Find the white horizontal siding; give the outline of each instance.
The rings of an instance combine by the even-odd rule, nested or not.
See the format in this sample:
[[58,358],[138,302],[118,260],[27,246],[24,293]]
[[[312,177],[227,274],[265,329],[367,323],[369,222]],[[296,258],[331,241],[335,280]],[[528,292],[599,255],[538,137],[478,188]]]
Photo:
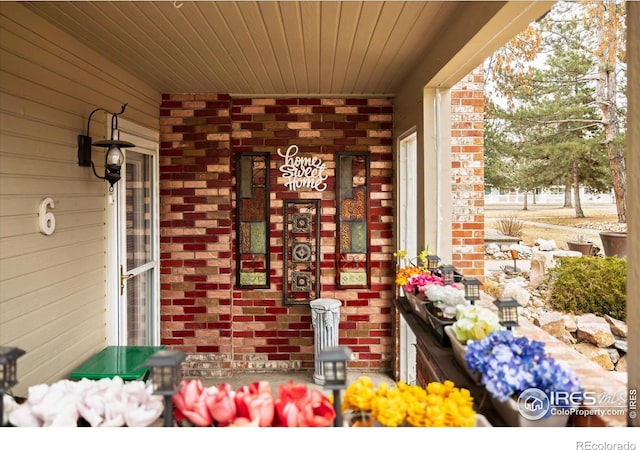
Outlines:
[[[107,183],[94,177],[91,168],[77,166],[77,135],[86,133],[88,113],[99,107],[118,112],[123,103],[129,104],[123,117],[143,128],[158,129],[158,112],[162,95],[32,13],[18,3],[0,4],[0,345],[17,346],[27,351],[18,364],[20,384],[13,391],[24,396],[28,386],[55,381],[68,376],[69,372],[106,344],[107,329],[106,318],[107,296],[107,203]],[[46,196],[54,199],[55,232],[49,236],[41,234],[38,227],[38,206]],[[104,113],[95,113],[92,119],[90,133],[95,141],[107,135]],[[92,157],[98,171],[102,171],[104,151],[94,147]]]

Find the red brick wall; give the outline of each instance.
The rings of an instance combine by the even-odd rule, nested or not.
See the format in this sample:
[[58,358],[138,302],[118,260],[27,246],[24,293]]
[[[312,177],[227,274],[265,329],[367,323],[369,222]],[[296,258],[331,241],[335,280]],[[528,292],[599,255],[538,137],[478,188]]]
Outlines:
[[453,206],[452,227],[452,264],[462,273],[467,276],[475,276],[482,279],[484,274],[484,142],[483,134],[484,106],[484,77],[481,65],[451,89],[451,117],[452,197]]
[[[161,334],[161,343],[190,353],[185,367],[187,376],[205,376],[228,375],[230,371],[313,370],[313,335],[310,310],[308,306],[286,306],[282,304],[282,207],[284,198],[321,198],[322,244],[321,296],[342,300],[339,344],[350,346],[356,359],[349,366],[361,370],[390,371],[393,347],[390,300],[393,294],[392,237],[393,210],[391,191],[393,166],[391,132],[392,105],[387,99],[323,99],[317,98],[265,99],[231,98],[225,95],[205,94],[165,94],[161,108]],[[272,263],[271,289],[234,290],[234,242],[235,180],[232,154],[239,151],[271,152],[271,178],[270,215]],[[371,289],[335,289],[336,221],[334,155],[336,151],[369,151],[371,156],[370,207],[371,229]],[[287,191],[278,177],[281,160],[275,151],[293,144],[300,148],[300,153],[324,158],[329,170],[329,187],[322,193],[308,190]]]
[[[230,139],[231,135],[230,100],[229,95],[203,94],[172,94],[163,96],[160,114],[161,138],[160,161],[161,305],[161,344],[190,353],[199,353],[197,358],[190,357],[187,366],[193,368],[210,367],[216,370],[211,374],[220,374],[231,369],[232,343],[232,313],[231,290],[232,281],[231,247],[232,217],[231,194],[233,187],[230,170],[231,158]],[[186,376],[201,374],[187,370]]]

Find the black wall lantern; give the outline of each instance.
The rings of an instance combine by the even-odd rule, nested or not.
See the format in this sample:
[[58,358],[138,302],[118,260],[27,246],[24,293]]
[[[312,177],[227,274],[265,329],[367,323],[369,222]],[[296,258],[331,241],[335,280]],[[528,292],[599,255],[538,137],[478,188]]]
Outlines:
[[[115,131],[118,127],[117,122],[117,117],[124,113],[127,104],[122,105],[120,113],[112,113],[102,108],[98,108],[92,111],[88,118],[86,135],[78,135],[78,165],[84,167],[92,167],[94,174],[97,178],[105,180],[109,182],[110,186],[109,190],[113,192],[113,186],[120,178],[120,171],[121,167],[124,162],[124,155],[120,148],[132,147],[136,146],[129,142],[115,139]],[[98,111],[103,111],[112,114],[111,125],[111,138],[107,140],[103,140],[93,143],[89,132],[92,115]],[[107,148],[105,159],[105,172],[104,176],[99,176],[92,161],[91,154],[92,145]]]

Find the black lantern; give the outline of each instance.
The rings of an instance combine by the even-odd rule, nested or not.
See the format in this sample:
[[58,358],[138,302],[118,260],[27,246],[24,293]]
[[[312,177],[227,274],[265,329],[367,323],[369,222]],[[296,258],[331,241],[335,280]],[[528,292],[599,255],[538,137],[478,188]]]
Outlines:
[[500,325],[505,326],[509,331],[514,326],[518,326],[518,308],[519,304],[515,299],[509,297],[503,298],[494,301],[494,305],[498,308],[498,313]]
[[334,422],[334,426],[338,427],[342,427],[342,417],[340,395],[340,390],[346,388],[347,384],[347,363],[351,357],[352,352],[348,347],[341,346],[337,347],[330,347],[320,352],[318,359],[322,362],[325,381],[324,388],[332,389],[334,397],[334,410],[336,414]]
[[466,277],[461,281],[464,287],[465,293],[465,299],[469,301],[473,305],[480,297],[480,288],[483,284],[475,277],[467,278]]
[[427,269],[431,271],[432,270],[436,270],[440,261],[440,257],[436,255],[432,254],[428,254],[427,257]]
[[0,427],[4,425],[4,412],[3,408],[4,404],[4,394],[8,392],[11,388],[17,384],[17,359],[26,353],[24,350],[14,347],[0,347]]
[[442,273],[442,278],[445,285],[453,284],[455,280],[455,267],[452,265],[446,264],[448,265],[442,265],[440,269]]
[[[92,144],[92,140],[89,132],[92,115],[98,111],[110,112],[102,108],[97,108],[90,113],[87,124],[87,131],[86,135],[78,135],[78,165],[85,167],[91,166],[96,177],[108,181],[110,185],[109,191],[113,191],[113,186],[120,178],[120,171],[121,167],[124,162],[124,155],[121,148],[134,147],[135,145],[129,142],[115,139],[115,131],[118,127],[117,122],[117,116],[124,113],[127,104],[123,104],[120,113],[112,113],[111,128],[111,139],[98,141]],[[91,149],[92,145],[107,148],[105,159],[105,173],[103,177],[98,175],[91,157]]]
[[164,427],[173,427],[173,406],[171,397],[178,391],[181,379],[181,362],[186,358],[186,354],[180,351],[172,350],[161,350],[148,358],[143,366],[151,369],[150,379],[154,387],[154,394],[164,396],[165,409],[164,414]]

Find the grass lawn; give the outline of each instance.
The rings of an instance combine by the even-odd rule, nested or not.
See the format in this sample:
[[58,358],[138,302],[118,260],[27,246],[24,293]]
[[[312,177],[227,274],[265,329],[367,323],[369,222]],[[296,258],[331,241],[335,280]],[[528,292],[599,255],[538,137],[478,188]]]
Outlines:
[[[485,209],[485,227],[500,230],[499,224],[500,220],[513,219],[524,221],[536,222],[540,225],[523,225],[521,238],[525,246],[533,246],[536,239],[554,240],[558,249],[567,249],[566,241],[574,240],[578,234],[583,234],[602,249],[602,244],[598,234],[598,225],[617,224],[617,213],[615,205],[589,204],[583,206],[584,218],[575,218],[575,208],[565,208],[555,205],[529,205],[530,209],[526,211],[522,210],[522,205],[488,205]],[[574,227],[584,229],[580,233],[548,227],[543,224]]]

